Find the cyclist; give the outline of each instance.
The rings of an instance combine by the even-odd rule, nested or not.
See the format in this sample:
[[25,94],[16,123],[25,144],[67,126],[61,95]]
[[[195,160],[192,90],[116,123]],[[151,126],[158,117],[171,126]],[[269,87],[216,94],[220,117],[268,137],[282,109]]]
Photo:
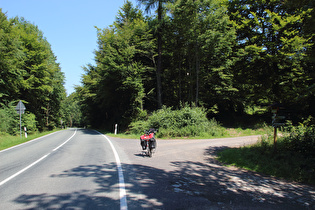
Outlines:
[[146,150],[147,148],[147,142],[145,141],[149,141],[149,146],[152,150],[153,149],[156,147],[156,141],[155,136],[156,130],[152,128],[150,128],[145,134],[140,137],[140,143],[141,145],[143,150]]

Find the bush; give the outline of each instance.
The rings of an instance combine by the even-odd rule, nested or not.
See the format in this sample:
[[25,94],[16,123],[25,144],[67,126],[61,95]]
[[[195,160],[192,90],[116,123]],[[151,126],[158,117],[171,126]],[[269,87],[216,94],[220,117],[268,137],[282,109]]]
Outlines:
[[5,106],[0,109],[0,131],[4,133],[7,133],[11,135],[16,135],[18,132],[19,134],[19,119],[14,107],[10,106]]
[[37,124],[36,117],[33,113],[25,113],[23,116],[23,127],[24,125],[27,129],[27,131],[30,135],[30,133],[35,133],[37,131],[36,122]]
[[137,122],[133,122],[129,125],[129,129],[128,133],[135,134],[137,135],[141,133],[145,130],[148,130],[149,126],[148,121],[135,121]]
[[[19,118],[19,114],[17,114],[15,109],[14,108],[15,107],[11,105],[7,106],[3,106],[0,110],[0,132],[9,134],[11,135],[15,135],[19,134],[19,123],[20,125]],[[36,124],[37,122],[33,113],[27,113],[23,114],[22,113],[22,129],[24,128],[23,127],[27,127],[28,132],[32,133],[37,131],[37,127]]]
[[247,146],[240,148],[232,148],[221,151],[218,155],[218,159],[223,162],[248,169],[267,174],[292,180],[311,184],[315,184],[315,126],[301,126],[296,127],[292,127],[290,136],[281,138],[278,139],[277,146],[277,150],[274,150],[274,144],[273,135],[263,136],[260,142],[255,145]]
[[153,128],[158,129],[158,137],[180,137],[211,136],[220,136],[224,135],[224,129],[219,125],[215,119],[212,119],[210,122],[207,118],[205,109],[198,107],[192,107],[186,106],[178,110],[172,110],[172,108],[163,107],[163,108],[154,112],[149,116],[147,121],[137,121],[130,124],[129,128],[129,132],[134,134],[138,134],[149,128]]
[[295,127],[292,131],[289,137],[284,138],[283,143],[284,150],[285,149],[289,151],[293,151],[302,154],[307,157],[311,158],[315,158],[315,152],[314,154],[315,148],[315,127],[313,126],[306,127],[301,125],[302,126]]

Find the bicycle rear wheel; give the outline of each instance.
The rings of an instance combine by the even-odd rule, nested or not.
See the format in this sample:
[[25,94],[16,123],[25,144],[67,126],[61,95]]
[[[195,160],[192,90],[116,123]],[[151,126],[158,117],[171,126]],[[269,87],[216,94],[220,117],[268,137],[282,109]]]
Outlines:
[[152,157],[152,148],[150,148],[149,144],[147,147],[147,153],[149,157]]

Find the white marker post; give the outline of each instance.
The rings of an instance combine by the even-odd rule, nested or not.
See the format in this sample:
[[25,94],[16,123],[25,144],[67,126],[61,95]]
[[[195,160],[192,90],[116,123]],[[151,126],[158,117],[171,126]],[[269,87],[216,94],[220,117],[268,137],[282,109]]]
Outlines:
[[117,129],[118,125],[116,123],[115,125],[115,131],[114,132],[116,136],[117,134]]
[[25,134],[25,138],[27,138],[27,129],[28,128],[24,127]]

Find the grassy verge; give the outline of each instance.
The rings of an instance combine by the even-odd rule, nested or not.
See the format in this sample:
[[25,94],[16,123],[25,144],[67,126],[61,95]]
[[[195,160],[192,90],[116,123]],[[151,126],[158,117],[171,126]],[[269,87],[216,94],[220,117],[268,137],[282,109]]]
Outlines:
[[241,147],[242,148],[229,148],[218,153],[218,160],[228,165],[231,165],[262,173],[282,178],[293,181],[296,181],[309,184],[315,184],[315,167],[314,144],[314,135],[305,136],[295,132],[293,135],[286,137],[280,138],[277,143],[277,150],[274,149],[273,138],[272,136],[262,138],[260,142],[254,145]]
[[[159,139],[209,139],[220,138],[237,137],[255,135],[264,135],[268,133],[272,133],[273,132],[271,127],[266,126],[258,129],[252,129],[232,128],[221,128],[224,129],[223,136],[221,131],[219,135],[209,135],[205,134],[201,136],[196,136],[178,137],[174,137],[170,136],[160,137],[158,136]],[[113,137],[123,138],[128,139],[139,139],[141,134],[142,133],[136,134],[120,133],[116,135],[113,133],[109,133],[104,131],[102,132],[107,134],[106,135]]]
[[28,141],[35,139],[48,134],[58,131],[59,130],[52,130],[54,131],[49,131],[28,135],[28,139],[27,137],[26,139],[24,135],[22,135],[22,139],[20,136],[16,136],[4,135],[0,136],[0,151],[11,147]]
[[115,137],[125,139],[139,139],[140,137],[140,135],[132,134],[125,134],[123,133],[115,135],[114,133],[102,132],[111,137]]

